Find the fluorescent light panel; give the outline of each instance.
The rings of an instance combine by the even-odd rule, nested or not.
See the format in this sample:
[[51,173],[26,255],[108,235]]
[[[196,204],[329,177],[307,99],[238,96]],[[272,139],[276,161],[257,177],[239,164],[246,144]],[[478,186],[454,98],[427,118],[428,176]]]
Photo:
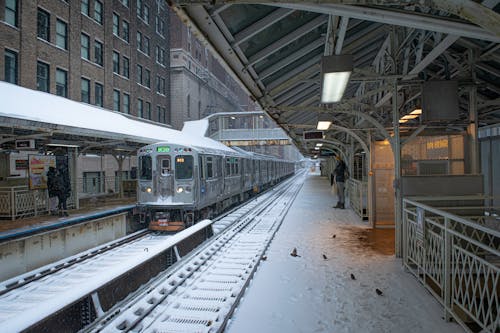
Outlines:
[[319,130],[325,130],[329,129],[329,128],[332,123],[331,121],[318,121],[317,128]]
[[339,102],[342,98],[344,92],[348,83],[351,73],[351,72],[346,71],[344,72],[324,73],[323,78],[323,82],[321,98],[321,103],[330,103]]

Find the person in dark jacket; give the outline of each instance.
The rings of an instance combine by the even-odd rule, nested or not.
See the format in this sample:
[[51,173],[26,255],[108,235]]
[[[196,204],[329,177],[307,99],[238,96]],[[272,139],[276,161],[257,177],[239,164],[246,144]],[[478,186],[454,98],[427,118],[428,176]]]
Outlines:
[[57,214],[58,197],[57,178],[56,180],[57,176],[56,169],[53,167],[49,167],[49,169],[47,173],[47,186],[49,201],[49,212],[52,216]]
[[66,171],[60,168],[57,173],[56,182],[57,190],[58,188],[57,194],[59,201],[59,216],[68,216],[66,199],[70,196],[71,188],[69,178]]
[[337,192],[338,200],[337,205],[332,208],[337,208],[344,209],[345,207],[344,185],[346,176],[346,171],[347,167],[345,163],[338,154],[336,158],[338,162],[334,171],[335,180],[337,187]]

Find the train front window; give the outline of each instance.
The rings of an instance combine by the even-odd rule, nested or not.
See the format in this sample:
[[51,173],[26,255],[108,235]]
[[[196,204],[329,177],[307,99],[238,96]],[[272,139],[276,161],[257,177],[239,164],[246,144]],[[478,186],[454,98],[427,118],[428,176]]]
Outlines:
[[161,174],[162,176],[166,176],[170,175],[171,171],[170,161],[170,157],[162,157],[161,162]]
[[179,180],[182,179],[192,179],[193,175],[193,156],[187,155],[177,155],[175,161],[175,178]]
[[151,156],[146,155],[144,156],[140,156],[139,159],[139,176],[141,180],[151,180],[152,178],[152,160]]

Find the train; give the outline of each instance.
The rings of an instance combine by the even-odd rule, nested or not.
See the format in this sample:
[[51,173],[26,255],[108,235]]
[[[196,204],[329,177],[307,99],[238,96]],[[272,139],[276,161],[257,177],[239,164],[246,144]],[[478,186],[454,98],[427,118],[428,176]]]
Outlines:
[[140,222],[148,225],[149,230],[164,232],[176,232],[184,229],[205,218],[212,218],[233,206],[247,200],[258,193],[295,174],[295,162],[279,159],[274,157],[250,152],[237,148],[231,148],[207,138],[210,144],[184,144],[168,142],[161,142],[144,146],[138,150],[138,187],[137,191],[138,201],[137,205]]

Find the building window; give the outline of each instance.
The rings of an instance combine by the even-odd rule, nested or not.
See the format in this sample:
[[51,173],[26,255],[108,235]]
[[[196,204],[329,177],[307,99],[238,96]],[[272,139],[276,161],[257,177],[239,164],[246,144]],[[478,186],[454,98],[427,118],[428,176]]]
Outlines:
[[148,37],[144,36],[143,43],[143,52],[149,56],[150,54],[150,39]]
[[130,112],[130,96],[128,94],[124,93],[123,96],[123,112],[127,114],[131,113]]
[[49,85],[50,78],[49,75],[49,65],[42,62],[38,62],[37,65],[37,90],[45,92],[49,92],[50,83]]
[[17,84],[18,82],[18,55],[16,52],[5,49],[4,59],[5,81],[10,83]]
[[95,0],[94,7],[94,19],[100,24],[102,24],[102,15],[103,5],[100,1],[96,0]]
[[137,116],[142,118],[143,116],[143,101],[142,99],[138,99],[137,108]]
[[18,1],[16,0],[6,0],[5,5],[5,22],[13,26],[18,26]]
[[160,64],[164,66],[165,66],[165,50],[159,46],[157,46],[156,49],[156,61]]
[[156,30],[159,35],[164,36],[165,34],[165,25],[163,20],[158,16],[156,16]]
[[142,66],[138,64],[137,67],[137,83],[141,84],[142,86],[143,82],[143,70]]
[[89,16],[89,0],[81,0],[81,12],[87,16]]
[[81,101],[86,103],[90,104],[90,80],[83,78],[81,80]]
[[67,71],[57,68],[56,71],[56,94],[63,97],[67,97]]
[[121,2],[124,6],[129,7],[129,0],[121,0]]
[[57,19],[56,24],[56,45],[61,48],[67,50],[67,25],[64,21]]
[[98,83],[95,83],[95,105],[98,106],[103,107],[103,85]]
[[81,57],[85,59],[90,60],[89,55],[89,36],[85,34],[82,33],[81,36]]
[[138,50],[142,50],[142,33],[138,31],[137,32],[137,48]]
[[95,39],[94,52],[94,59],[95,63],[101,66],[103,66],[103,44],[100,42],[96,40]]
[[144,75],[144,85],[149,88],[150,88],[150,70],[146,69],[145,68]]
[[122,38],[127,42],[129,42],[129,23],[127,21],[123,20],[122,23]]
[[143,12],[143,19],[148,25],[149,23],[149,7],[146,5],[144,5]]
[[37,35],[38,37],[47,41],[50,41],[50,14],[45,11],[41,9],[38,9],[37,20]]
[[115,13],[113,13],[113,19],[112,17],[113,27],[113,33],[115,36],[119,36],[119,16]]
[[120,74],[120,66],[119,53],[115,51],[113,51],[113,72],[117,74]]
[[145,117],[150,120],[151,120],[151,104],[150,102],[146,102],[145,105]]
[[137,12],[137,16],[142,18],[142,14],[143,12],[142,7],[143,9],[143,4],[142,0],[137,0],[136,4],[137,6],[136,10]]
[[113,110],[119,112],[120,110],[120,92],[117,90],[113,90]]
[[123,56],[123,70],[122,75],[127,78],[129,78],[129,59],[127,57]]
[[166,83],[165,79],[160,77],[161,76],[157,76],[156,85],[157,83],[157,93],[164,95],[165,95],[165,83]]

